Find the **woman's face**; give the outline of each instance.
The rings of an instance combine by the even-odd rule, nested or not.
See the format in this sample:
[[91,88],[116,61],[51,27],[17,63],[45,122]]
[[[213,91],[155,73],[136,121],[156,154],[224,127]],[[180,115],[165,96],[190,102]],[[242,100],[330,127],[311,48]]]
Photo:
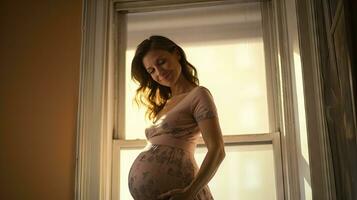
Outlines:
[[150,50],[143,58],[143,64],[146,70],[156,82],[162,85],[169,87],[176,83],[181,73],[181,66],[179,62],[180,58],[180,54],[176,51],[173,53],[163,50]]

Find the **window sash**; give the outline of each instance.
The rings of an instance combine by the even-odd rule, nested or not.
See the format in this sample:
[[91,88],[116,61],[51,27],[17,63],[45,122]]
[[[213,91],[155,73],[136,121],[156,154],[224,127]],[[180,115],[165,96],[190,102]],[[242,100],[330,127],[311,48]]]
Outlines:
[[[277,199],[279,199],[279,193],[283,192],[283,182],[282,165],[280,136],[280,132],[273,132],[275,133],[253,134],[239,135],[235,135],[223,136],[225,146],[232,145],[250,145],[269,144],[273,144],[273,152],[275,173],[276,193]],[[112,200],[118,200],[121,198],[117,195],[120,194],[120,182],[119,178],[120,174],[120,151],[126,149],[142,149],[147,145],[147,141],[142,139],[138,139],[136,140],[113,140],[112,159]],[[202,147],[206,145],[205,144],[201,136],[198,143],[198,147]]]
[[[115,76],[119,76],[115,80],[115,88],[119,88],[114,91],[116,112],[114,114],[114,132],[113,138],[124,140],[126,139],[126,125],[125,118],[120,116],[125,116],[125,103],[126,87],[125,83],[126,79],[126,54],[127,32],[127,12],[116,12],[114,16],[114,35],[118,38],[115,42],[115,52],[116,57],[114,63],[115,68],[114,71]],[[275,55],[271,39],[272,40],[271,22],[268,18],[272,17],[266,2],[261,5],[262,25],[265,63],[267,95],[267,101],[269,132],[273,132],[278,131],[280,126],[279,123],[280,119],[278,115],[279,111],[279,100],[278,96],[279,85],[278,81],[279,79],[274,58]],[[216,1],[200,1],[199,6],[210,5],[209,2],[214,2]],[[175,7],[175,5],[181,3],[168,3],[164,2],[161,2],[162,5]],[[121,1],[117,1],[115,5],[120,4],[123,9],[131,10],[129,6],[127,9]],[[252,3],[255,2],[263,2],[254,0],[250,1],[245,1]],[[219,2],[219,5],[228,4],[227,2]],[[193,2],[197,2],[195,1],[187,1],[186,3]],[[139,1],[132,1],[136,5],[134,2],[138,3]],[[162,9],[159,5],[158,10]],[[140,2],[146,4],[146,3]]]

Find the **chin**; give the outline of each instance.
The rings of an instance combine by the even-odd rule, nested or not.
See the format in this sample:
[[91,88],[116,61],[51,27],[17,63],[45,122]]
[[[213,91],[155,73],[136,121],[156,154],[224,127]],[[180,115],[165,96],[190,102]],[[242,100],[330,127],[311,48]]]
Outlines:
[[168,83],[164,83],[166,84],[160,84],[167,87],[171,87],[172,84]]
[[170,87],[175,84],[174,83],[171,79],[170,81],[166,80],[162,82],[158,82],[159,84],[163,86]]
[[169,81],[165,81],[158,84],[160,84],[160,85],[168,87],[170,87],[174,84],[170,81],[169,83]]

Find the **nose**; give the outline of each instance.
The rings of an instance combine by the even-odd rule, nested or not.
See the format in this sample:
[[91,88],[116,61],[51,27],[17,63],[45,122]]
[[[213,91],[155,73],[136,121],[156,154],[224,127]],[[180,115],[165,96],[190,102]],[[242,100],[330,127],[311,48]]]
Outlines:
[[156,66],[156,70],[157,70],[159,76],[161,77],[165,75],[167,73],[166,70],[165,70],[160,66]]

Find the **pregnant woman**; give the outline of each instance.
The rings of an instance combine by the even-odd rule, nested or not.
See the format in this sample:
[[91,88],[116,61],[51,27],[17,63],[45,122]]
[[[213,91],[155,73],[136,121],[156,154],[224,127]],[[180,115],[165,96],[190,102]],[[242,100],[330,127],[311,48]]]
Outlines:
[[[195,67],[188,62],[182,48],[166,37],[160,36],[152,36],[138,45],[132,63],[131,77],[139,84],[136,95],[136,102],[147,107],[146,117],[153,122],[151,126],[145,129],[145,134],[149,145],[137,157],[131,167],[129,174],[129,189],[134,200],[209,200],[214,199],[207,185],[215,173],[225,156],[224,145],[214,100],[209,90],[205,86],[200,86]],[[199,169],[194,158],[194,153],[200,134],[209,149]]]

